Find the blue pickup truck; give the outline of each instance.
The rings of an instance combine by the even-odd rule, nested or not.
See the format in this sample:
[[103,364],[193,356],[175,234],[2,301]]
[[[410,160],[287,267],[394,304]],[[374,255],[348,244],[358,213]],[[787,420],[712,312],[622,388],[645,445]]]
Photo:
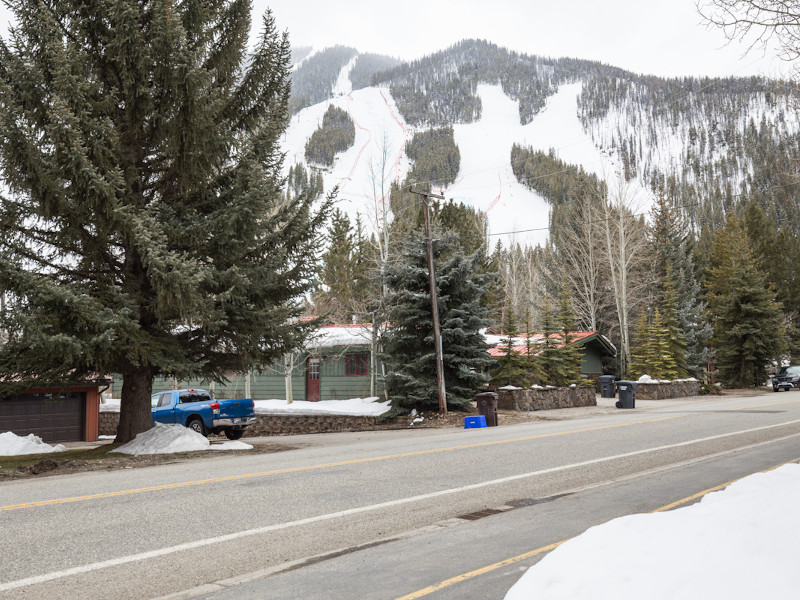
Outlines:
[[214,400],[208,391],[200,389],[183,389],[156,393],[151,396],[151,404],[153,420],[160,423],[183,425],[203,435],[224,433],[228,439],[235,440],[241,438],[247,426],[256,422],[253,399],[228,399]]

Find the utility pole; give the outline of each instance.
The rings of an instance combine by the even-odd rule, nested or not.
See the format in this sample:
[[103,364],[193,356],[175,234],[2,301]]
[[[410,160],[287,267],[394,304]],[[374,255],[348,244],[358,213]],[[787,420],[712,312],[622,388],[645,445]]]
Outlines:
[[444,200],[444,196],[422,191],[409,190],[412,193],[422,196],[424,217],[428,268],[431,302],[436,358],[436,366],[439,400],[439,411],[441,416],[447,415],[445,382],[444,378],[442,345],[439,319],[438,298],[435,277],[431,228],[429,210],[429,198],[435,198]]

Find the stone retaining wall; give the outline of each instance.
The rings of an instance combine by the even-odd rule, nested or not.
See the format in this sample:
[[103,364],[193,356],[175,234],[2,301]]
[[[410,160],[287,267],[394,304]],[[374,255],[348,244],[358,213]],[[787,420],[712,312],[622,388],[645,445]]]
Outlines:
[[665,383],[653,382],[638,382],[635,394],[635,399],[646,400],[655,400],[694,396],[699,395],[701,384],[699,381],[674,381]]
[[[248,427],[245,433],[246,437],[342,431],[357,431],[374,429],[377,423],[376,417],[360,416],[314,415],[257,415],[258,422]],[[100,435],[116,435],[116,430],[119,420],[119,412],[101,412],[100,417]]]
[[586,386],[578,387],[521,389],[510,390],[498,389],[498,408],[521,411],[538,410],[545,410],[586,406],[596,406],[596,393],[594,387]]
[[377,423],[376,417],[362,416],[314,415],[257,415],[258,421],[247,428],[246,436],[261,436],[316,433],[321,432],[352,431],[369,430],[375,428]]
[[99,412],[99,435],[115,436],[117,432],[117,427],[119,423],[119,412]]

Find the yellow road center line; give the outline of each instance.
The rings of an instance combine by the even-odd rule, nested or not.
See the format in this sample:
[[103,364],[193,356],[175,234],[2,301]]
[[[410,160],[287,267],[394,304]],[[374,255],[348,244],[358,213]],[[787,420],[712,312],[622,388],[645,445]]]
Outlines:
[[639,425],[671,420],[689,415],[678,415],[668,417],[587,428],[500,440],[388,455],[288,468],[268,471],[182,482],[80,496],[54,499],[0,506],[0,512],[29,508],[109,498],[127,495],[204,485],[284,474],[344,466],[446,452],[522,442],[539,439]]
[[[297,467],[237,475],[175,483],[73,497],[61,498],[0,506],[0,512],[13,510],[103,499],[136,494],[175,489],[284,474],[359,464],[475,448],[523,442],[538,439],[598,431],[666,421],[689,416],[696,416],[696,414],[690,414],[648,419],[625,423],[601,426],[515,438],[410,452]],[[731,411],[796,403],[800,400],[789,400],[775,403],[754,405],[730,409]]]
[[790,404],[794,404],[800,402],[800,399],[793,399],[789,400],[769,403],[763,404],[751,405],[743,407],[734,408],[726,409],[730,411],[735,411],[760,408]]
[[567,539],[563,541],[551,544],[511,558],[462,574],[396,599],[397,600],[415,600],[450,586],[487,573],[552,550],[564,543]]
[[[527,559],[552,550],[573,538],[569,538],[501,561],[448,579],[398,598],[395,600],[416,600],[445,588]],[[667,511],[702,497],[707,494],[724,488],[743,478],[739,478],[708,489],[651,511],[653,513]],[[758,472],[764,473],[771,471],[787,464],[800,462],[800,457],[771,467]]]

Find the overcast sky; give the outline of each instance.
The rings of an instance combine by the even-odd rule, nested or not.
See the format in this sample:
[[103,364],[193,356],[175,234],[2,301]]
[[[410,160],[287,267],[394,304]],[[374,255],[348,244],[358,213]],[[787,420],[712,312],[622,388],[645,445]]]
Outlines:
[[597,60],[635,72],[665,76],[696,75],[716,76],[760,74],[778,76],[783,65],[772,57],[755,51],[742,59],[745,47],[739,43],[728,45],[720,30],[705,28],[693,0],[402,0],[398,2],[383,2],[379,0],[254,0],[255,9],[260,15],[268,6],[272,9],[280,29],[289,31],[293,46],[309,45],[319,48],[340,44],[354,47],[361,52],[371,52],[412,59],[446,48],[460,40],[468,38],[486,39],[498,45],[525,53],[554,57],[573,57]]
[[[573,57],[597,60],[635,72],[665,76],[698,75],[719,76],[761,74],[777,76],[789,69],[771,55],[754,52],[742,58],[746,46],[736,43],[727,45],[721,31],[705,28],[693,0],[402,0],[395,2],[376,0],[254,0],[255,12],[261,15],[270,6],[281,30],[288,30],[293,46],[310,45],[318,49],[338,44],[351,46],[362,52],[373,52],[405,59],[414,59],[446,48],[460,40],[470,38],[486,39],[500,46],[526,53],[552,57]],[[5,31],[9,12],[0,4],[0,30]]]

